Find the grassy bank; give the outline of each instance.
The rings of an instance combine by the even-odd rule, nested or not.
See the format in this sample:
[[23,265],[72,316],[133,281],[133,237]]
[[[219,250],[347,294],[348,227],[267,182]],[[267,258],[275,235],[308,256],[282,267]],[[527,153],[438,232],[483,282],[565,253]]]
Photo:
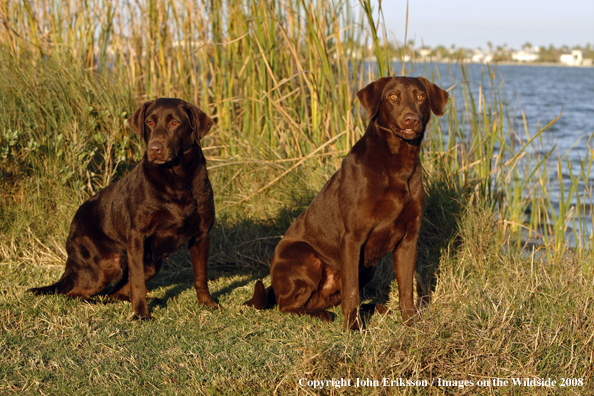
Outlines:
[[[258,312],[240,305],[249,298],[255,280],[268,275],[268,262],[281,235],[321,188],[367,124],[354,93],[380,74],[395,74],[375,30],[376,12],[353,14],[353,2],[266,1],[240,2],[149,1],[142,8],[131,2],[90,1],[82,3],[41,0],[4,3],[0,7],[0,225],[0,347],[4,351],[0,366],[0,393],[15,394],[268,394],[275,393],[346,394],[586,394],[594,391],[594,281],[590,234],[592,193],[588,180],[593,157],[589,155],[571,169],[570,185],[563,185],[561,204],[553,208],[549,191],[571,164],[541,143],[546,126],[514,126],[495,71],[486,67],[480,81],[465,78],[450,89],[456,92],[441,121],[433,119],[423,150],[427,204],[420,241],[416,280],[420,290],[433,296],[413,329],[401,325],[392,266],[386,257],[363,298],[387,302],[394,314],[370,319],[367,332],[344,333],[339,308],[333,324],[282,314],[276,310]],[[92,194],[128,172],[138,161],[144,147],[124,122],[142,101],[161,96],[181,97],[205,109],[217,123],[203,142],[218,211],[209,263],[211,292],[224,310],[210,311],[196,307],[188,253],[183,250],[169,259],[161,274],[149,284],[149,305],[157,320],[149,322],[127,322],[130,306],[97,297],[91,302],[73,301],[60,296],[33,297],[23,290],[51,282],[61,275],[66,256],[64,245],[71,219],[78,206]],[[300,385],[299,380],[366,379],[432,380],[435,386],[316,389]],[[555,388],[506,385],[494,388],[493,378],[550,378],[558,382]],[[436,386],[437,379],[474,381],[470,386]],[[427,67],[425,74],[439,85],[442,76]],[[376,71],[366,59],[373,54],[382,66]],[[570,386],[559,386],[564,378],[576,379]],[[491,386],[478,386],[478,381],[490,380]]]
[[[224,308],[221,312],[197,308],[191,284],[191,269],[184,265],[168,269],[150,284],[150,306],[157,320],[146,323],[127,322],[130,306],[98,298],[91,304],[55,296],[35,298],[22,292],[26,286],[55,279],[62,268],[18,263],[3,265],[1,302],[3,327],[1,344],[4,351],[1,373],[3,394],[68,394],[76,392],[99,394],[269,394],[274,393],[353,394],[354,388],[316,390],[299,386],[299,379],[320,380],[336,378],[431,380],[441,379],[474,381],[497,378],[583,378],[585,385],[580,387],[533,388],[509,386],[494,389],[477,386],[459,387],[364,388],[360,394],[586,394],[592,391],[592,312],[594,301],[591,276],[585,276],[571,256],[545,261],[532,254],[503,253],[495,243],[492,214],[471,211],[463,224],[457,251],[448,250],[441,256],[439,278],[432,302],[423,312],[422,319],[414,328],[403,327],[398,314],[372,319],[366,332],[345,334],[338,321],[326,326],[310,318],[288,316],[276,311],[257,311],[240,306],[251,294],[253,274],[239,270],[222,271],[216,263],[212,268],[211,292]],[[392,292],[388,307],[397,309]],[[214,248],[213,255],[222,253]]]

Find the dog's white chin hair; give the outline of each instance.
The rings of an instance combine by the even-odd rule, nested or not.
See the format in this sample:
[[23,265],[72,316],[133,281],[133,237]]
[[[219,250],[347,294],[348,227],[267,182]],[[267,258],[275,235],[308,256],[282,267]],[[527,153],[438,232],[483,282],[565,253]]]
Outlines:
[[419,134],[416,132],[410,129],[404,129],[396,128],[395,126],[391,126],[391,130],[397,135],[405,139],[412,139],[417,138]]

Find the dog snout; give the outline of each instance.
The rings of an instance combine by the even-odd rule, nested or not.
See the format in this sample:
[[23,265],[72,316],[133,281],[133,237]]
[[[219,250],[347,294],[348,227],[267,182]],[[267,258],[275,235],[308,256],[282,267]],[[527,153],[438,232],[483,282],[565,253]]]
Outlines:
[[417,125],[419,121],[419,117],[416,114],[412,113],[406,113],[404,117],[404,122],[407,127],[413,127]]
[[158,160],[163,160],[164,158],[164,147],[162,143],[157,141],[150,143],[148,148],[149,158],[151,161]]

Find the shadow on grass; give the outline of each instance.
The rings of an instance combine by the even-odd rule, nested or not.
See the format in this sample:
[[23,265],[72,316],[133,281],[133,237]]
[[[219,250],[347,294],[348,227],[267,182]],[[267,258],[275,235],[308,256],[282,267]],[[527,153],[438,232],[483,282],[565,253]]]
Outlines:
[[[211,249],[208,261],[208,272],[209,280],[242,276],[241,280],[233,280],[221,289],[216,291],[211,291],[213,299],[218,302],[220,297],[269,274],[270,268],[269,263],[277,244],[292,222],[302,211],[306,209],[315,196],[315,192],[306,192],[299,196],[294,196],[290,205],[286,206],[279,211],[276,216],[265,219],[247,219],[231,220],[223,216],[219,216],[211,232]],[[151,291],[163,287],[167,288],[165,296],[160,298],[154,298],[149,301],[149,308],[165,307],[169,300],[188,290],[193,288],[193,273],[188,249],[184,246],[181,250],[172,255],[165,262],[160,272],[154,279],[147,283],[147,290]]]
[[[211,231],[211,251],[208,263],[209,280],[241,276],[240,279],[233,280],[221,289],[212,293],[213,299],[218,302],[220,297],[255,280],[269,275],[269,263],[277,244],[292,222],[310,203],[316,193],[311,191],[293,198],[291,204],[281,209],[276,216],[265,219],[241,219],[233,221],[224,217],[220,217]],[[447,177],[433,176],[426,185],[426,205],[420,235],[416,275],[419,304],[427,304],[435,287],[439,268],[440,258],[445,249],[455,243],[462,206],[462,199],[458,190]],[[169,300],[194,287],[189,250],[185,247],[165,261],[161,272],[146,285],[149,291],[163,287],[168,288],[164,297],[149,299],[149,308],[166,307]],[[394,278],[394,271],[391,253],[378,262],[374,278],[362,290],[361,301],[371,300],[375,303],[386,304],[389,299]]]
[[462,189],[455,184],[454,178],[443,173],[439,173],[429,177],[429,182],[425,185],[426,198],[424,215],[419,237],[419,246],[416,270],[417,290],[420,305],[425,305],[429,303],[431,296],[435,289],[441,258],[447,249],[455,248],[459,241],[459,230],[460,220],[463,216],[464,206],[463,202],[466,202],[470,191]]

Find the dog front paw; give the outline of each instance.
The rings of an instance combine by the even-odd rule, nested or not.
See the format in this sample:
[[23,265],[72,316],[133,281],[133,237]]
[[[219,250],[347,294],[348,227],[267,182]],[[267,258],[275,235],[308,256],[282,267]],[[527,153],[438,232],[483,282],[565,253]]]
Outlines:
[[374,314],[378,314],[383,315],[388,313],[388,308],[382,304],[377,304],[375,305]]
[[149,313],[145,314],[142,314],[134,312],[126,319],[129,321],[137,321],[135,320],[141,321],[148,320],[152,320],[156,319]]
[[332,322],[334,318],[333,317],[332,313],[328,311],[323,309],[319,309],[314,311],[309,314],[312,315],[310,316],[319,318],[322,322]]
[[203,306],[207,308],[216,309],[221,309],[220,305],[214,301],[210,295],[204,296],[199,295],[198,298],[198,303]]
[[362,329],[363,327],[363,323],[358,311],[359,310],[355,308],[345,316],[345,320],[344,325],[345,329],[354,331],[358,331]]

